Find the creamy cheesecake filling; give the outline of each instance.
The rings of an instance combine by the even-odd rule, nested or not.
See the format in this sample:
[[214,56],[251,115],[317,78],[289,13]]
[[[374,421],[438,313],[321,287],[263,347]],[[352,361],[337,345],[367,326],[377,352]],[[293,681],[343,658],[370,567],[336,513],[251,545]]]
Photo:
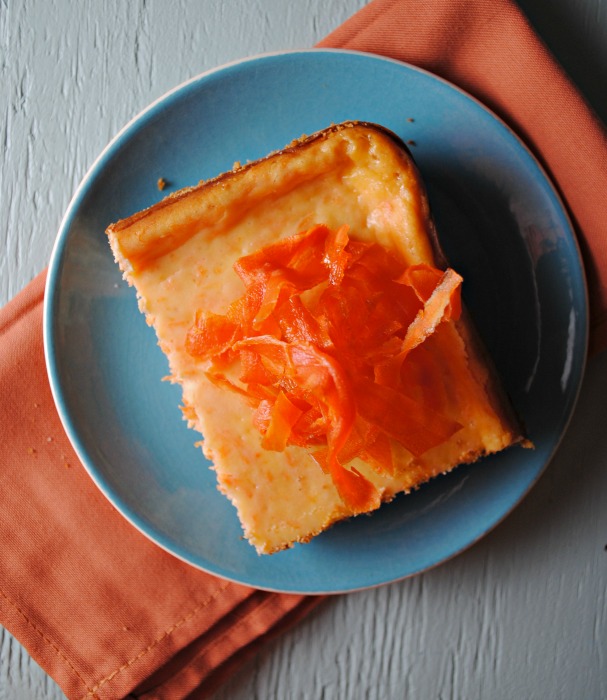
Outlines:
[[[378,243],[397,254],[405,265],[442,263],[418,171],[406,151],[380,129],[358,125],[336,127],[269,158],[167,198],[157,205],[107,229],[112,248],[127,280],[136,287],[142,311],[156,331],[161,348],[167,355],[173,380],[182,385],[185,414],[191,427],[202,434],[204,452],[214,465],[219,488],[236,507],[246,538],[262,553],[271,553],[297,542],[307,541],[337,520],[350,516],[330,477],[321,470],[305,448],[288,446],[283,453],[265,450],[251,419],[251,411],[239,396],[212,383],[207,376],[208,363],[195,361],[185,349],[185,339],[199,309],[221,314],[243,293],[243,285],[233,268],[235,260],[320,222],[333,229],[347,223],[355,239]],[[398,467],[394,476],[382,475],[358,458],[352,464],[375,485],[384,501],[460,464],[506,447],[521,438],[518,426],[465,318],[445,325],[425,344],[445,412],[465,426],[444,443],[415,458],[403,447],[395,446]]]

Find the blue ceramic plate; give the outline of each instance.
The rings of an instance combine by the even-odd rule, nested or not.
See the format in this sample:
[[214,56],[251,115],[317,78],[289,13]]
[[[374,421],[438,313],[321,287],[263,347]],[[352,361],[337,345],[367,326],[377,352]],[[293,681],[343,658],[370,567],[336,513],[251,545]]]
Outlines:
[[[304,51],[263,56],[214,70],[184,84],[145,110],[109,144],[79,187],[61,226],[50,266],[45,313],[45,339],[48,368],[55,399],[67,433],[90,475],[119,511],[152,540],[176,556],[216,575],[264,589],[306,592],[341,592],[387,583],[425,570],[460,552],[497,524],[529,490],[556,449],[574,406],[582,376],[586,351],[587,309],[584,275],[570,223],[554,190],[534,158],[508,128],[478,102],[442,80],[410,66],[364,54],[335,51]],[[261,558],[243,538],[234,508],[216,491],[214,478],[180,415],[180,389],[160,380],[169,371],[152,332],[138,311],[134,291],[124,284],[103,233],[108,224],[156,202],[161,196],[155,184],[160,176],[170,182],[168,192],[231,169],[234,162],[260,157],[301,135],[344,120],[366,120],[384,125],[408,141],[426,181],[438,228],[451,264],[465,276],[465,300],[537,449],[514,449],[432,481],[413,495],[400,497],[373,515],[341,523],[304,546]]]

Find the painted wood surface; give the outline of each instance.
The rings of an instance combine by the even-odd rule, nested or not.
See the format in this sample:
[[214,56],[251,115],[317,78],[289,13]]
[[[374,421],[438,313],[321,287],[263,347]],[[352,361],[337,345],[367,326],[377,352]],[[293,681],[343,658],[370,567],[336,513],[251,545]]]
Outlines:
[[[268,646],[216,695],[216,700],[317,699],[547,699],[607,699],[607,431],[605,427],[605,398],[607,394],[607,355],[592,360],[576,413],[558,454],[531,494],[494,532],[463,555],[421,576],[374,590],[332,598],[302,624]],[[0,0],[0,305],[5,303],[46,266],[61,217],[77,184],[110,138],[135,114],[167,90],[198,73],[228,61],[266,51],[311,46],[363,5],[366,0],[201,0],[197,2],[145,0],[72,3],[67,0]],[[607,0],[521,0],[520,5],[603,119],[607,121]],[[11,635],[0,629],[0,700],[58,700],[63,694]]]

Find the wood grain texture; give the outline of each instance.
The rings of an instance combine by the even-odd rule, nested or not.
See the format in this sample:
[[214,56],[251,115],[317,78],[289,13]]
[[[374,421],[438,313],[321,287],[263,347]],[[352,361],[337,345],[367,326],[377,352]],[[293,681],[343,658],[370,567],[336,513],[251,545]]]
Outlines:
[[[464,554],[426,574],[379,589],[333,598],[302,624],[261,651],[253,661],[216,695],[216,700],[319,699],[452,699],[473,700],[607,698],[607,599],[607,432],[604,427],[604,398],[607,393],[607,353],[592,362],[572,424],[554,461],[531,494],[494,532]],[[77,184],[110,138],[147,104],[186,79],[222,63],[261,52],[310,46],[365,4],[366,0],[248,0],[180,2],[110,0],[103,3],[73,3],[68,0],[0,0],[0,304],[4,304],[47,264],[59,223]],[[607,0],[519,0],[529,17],[603,118],[607,120]],[[57,700],[63,694],[10,634],[0,629],[0,700]]]

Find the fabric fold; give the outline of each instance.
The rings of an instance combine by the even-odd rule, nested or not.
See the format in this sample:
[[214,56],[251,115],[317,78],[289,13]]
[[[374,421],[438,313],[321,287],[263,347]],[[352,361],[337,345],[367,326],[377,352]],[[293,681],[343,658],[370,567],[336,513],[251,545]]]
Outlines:
[[[219,621],[212,635],[200,637],[156,674],[147,680],[133,691],[132,695],[143,700],[177,700],[190,697],[205,697],[219,688],[236,670],[269,642],[310,614],[321,600],[315,597],[304,598],[290,609],[286,614],[282,614],[274,599],[263,594],[263,600],[250,600]],[[236,624],[241,630],[240,643],[235,645],[231,631]],[[205,678],[202,689],[200,678]]]

